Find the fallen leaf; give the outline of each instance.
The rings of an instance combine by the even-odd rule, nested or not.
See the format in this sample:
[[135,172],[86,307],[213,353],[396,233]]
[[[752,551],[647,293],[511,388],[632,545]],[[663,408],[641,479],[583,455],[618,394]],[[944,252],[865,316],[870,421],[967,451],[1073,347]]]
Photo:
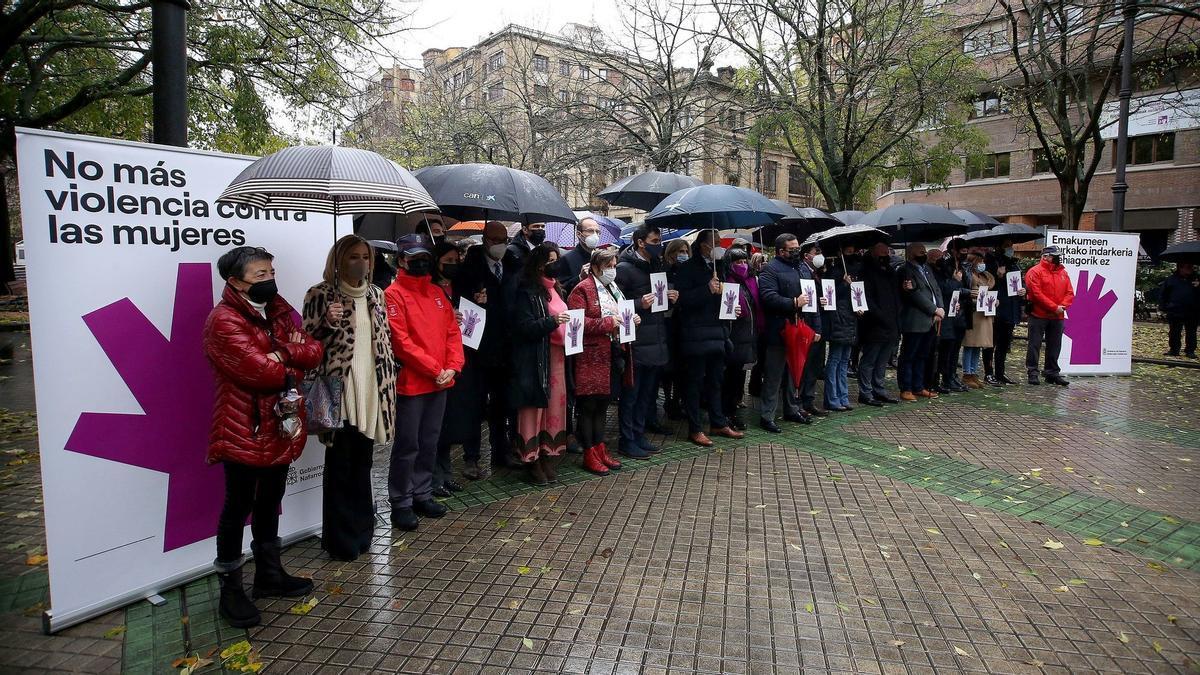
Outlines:
[[1173,517],[1169,516],[1163,516],[1162,519],[1165,522],[1176,525],[1180,524],[1179,520]]
[[1176,615],[1168,614],[1166,618],[1167,618],[1168,622],[1172,624],[1177,624],[1177,619]]
[[565,529],[570,528],[573,524],[572,522],[568,522],[559,526],[561,530],[562,529]]
[[1061,542],[1053,540],[1048,540],[1043,543],[1043,548],[1054,550],[1058,550],[1064,548],[1064,544]]
[[1105,542],[1096,538],[1089,538],[1085,539],[1081,542],[1087,545],[1095,547],[1103,546]]
[[821,509],[812,509],[807,512],[810,515],[815,515],[821,513]]
[[570,615],[576,615],[580,614],[584,610],[576,608],[578,609],[573,609],[566,612]]
[[1069,590],[1068,586],[1064,585],[1060,586],[1058,586],[1051,589],[1055,592],[1057,592],[1064,593],[1069,591]]
[[1130,638],[1126,634],[1124,631],[1118,633],[1118,638],[1120,642],[1128,644],[1130,642]]
[[39,566],[48,563],[48,556],[44,554],[35,554],[27,556],[26,561],[26,565],[31,566]]
[[306,615],[319,603],[319,599],[315,596],[306,602],[296,604],[289,609],[289,613],[300,615]]
[[243,640],[229,646],[220,653],[221,660],[225,660],[233,656],[244,655],[249,654],[252,648],[250,644],[247,640]]
[[119,625],[109,630],[103,634],[103,637],[109,639],[118,637],[122,635],[126,632],[126,625]]
[[534,649],[534,643],[530,638],[526,637],[522,639],[522,643],[525,648],[530,649]]
[[509,608],[515,610],[519,608],[522,604],[520,600],[513,600],[509,602]]
[[14,515],[18,519],[26,519],[32,517],[36,517],[39,513],[35,511],[23,511],[25,512],[20,512]]
[[925,528],[925,531],[931,534],[936,535],[940,535],[942,534],[938,529],[934,528]]
[[540,568],[540,572],[543,574],[549,573],[552,569],[549,565],[545,565]]
[[517,569],[518,574],[525,575],[529,574],[532,570],[532,568],[527,566],[518,566]]
[[1046,664],[1040,660],[1034,659],[1026,660],[1025,663],[1032,666],[1040,668]]
[[954,652],[958,655],[967,657],[972,656],[968,652],[957,646],[954,646]]
[[760,504],[755,506],[756,509],[763,509],[767,508],[767,505],[765,504]]
[[813,602],[809,602],[804,605],[804,609],[809,613],[814,613],[815,610]]
[[1162,645],[1157,641],[1152,641],[1152,647],[1156,653],[1161,654],[1162,652]]
[[800,546],[796,544],[792,543],[789,545],[794,549],[800,551],[798,550],[803,550],[801,546]]
[[972,572],[972,577],[977,580],[982,580],[982,576],[979,573],[975,572],[973,574]]
[[1073,473],[1074,473],[1075,469],[1074,468],[1069,466],[1066,466],[1062,468],[1064,472]]
[[1139,487],[1140,488],[1136,488],[1137,493],[1140,494],[1146,494],[1146,493],[1143,489]]
[[1077,578],[1073,578],[1068,581],[1069,585],[1081,586],[1085,586],[1087,585],[1085,580]]
[[906,642],[901,640],[892,640],[888,642],[892,646],[896,647],[900,647],[906,644]]

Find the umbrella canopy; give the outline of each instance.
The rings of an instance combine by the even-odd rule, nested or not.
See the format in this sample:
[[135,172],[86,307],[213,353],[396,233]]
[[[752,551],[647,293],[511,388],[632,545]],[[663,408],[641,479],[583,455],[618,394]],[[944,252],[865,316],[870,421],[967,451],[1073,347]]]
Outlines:
[[[694,232],[694,230],[685,228],[679,229],[660,226],[659,231],[664,242],[684,237]],[[632,235],[637,228],[644,224],[644,222],[637,222],[631,224],[625,225],[621,230],[618,242],[621,245],[628,245],[632,243]]]
[[394,253],[398,251],[398,248],[395,242],[384,240],[368,240],[368,244],[373,248]]
[[297,146],[284,149],[250,163],[225,189],[216,201],[248,204],[259,208],[310,211],[337,215],[374,212],[403,213],[438,210],[433,198],[409,172],[376,153],[365,150],[332,146]]
[[1044,233],[1037,229],[1027,225],[1018,223],[1001,223],[989,229],[968,233],[959,237],[962,241],[978,246],[995,246],[1007,240],[1016,243],[1020,243],[1038,240],[1044,237]]
[[353,219],[353,229],[356,234],[367,239],[395,241],[404,236],[418,231],[423,234],[432,235],[432,226],[437,223],[442,223],[445,228],[445,220],[439,213],[418,212],[409,214],[389,213],[374,213],[356,214]]
[[758,233],[758,239],[766,246],[771,246],[776,238],[780,235],[786,233],[792,234],[802,241],[815,233],[839,226],[844,224],[832,215],[816,208],[794,207],[782,200],[772,199],[771,201],[777,205],[787,214],[779,222],[764,226]]
[[968,209],[952,209],[951,212],[962,220],[967,225],[969,233],[985,230],[1003,224],[993,217],[982,212]]
[[649,211],[669,195],[680,190],[701,185],[702,181],[690,176],[674,173],[652,171],[622,178],[600,191],[597,196],[614,205],[623,206]]
[[525,171],[489,164],[456,164],[426,167],[415,171],[414,176],[426,189],[444,213],[461,220],[497,220],[527,223],[544,222],[576,222],[576,217],[563,198],[544,178]]
[[853,224],[858,224],[867,213],[863,211],[853,210],[844,210],[830,214],[835,218],[843,223],[848,225]]
[[766,225],[776,222],[785,215],[780,207],[760,193],[750,189],[728,185],[702,185],[678,191],[668,196],[647,215],[645,222],[672,228],[732,230]]
[[793,385],[800,388],[803,377],[804,368],[808,355],[809,349],[816,334],[804,321],[787,320],[785,323],[782,335],[785,351],[785,358]]
[[891,206],[866,214],[859,220],[859,224],[876,227],[888,233],[893,243],[905,243],[931,241],[946,236],[961,234],[967,232],[967,226],[960,218],[944,207],[927,204],[902,204]]
[[461,234],[474,233],[481,233],[485,230],[486,222],[481,220],[474,220],[470,221],[461,221],[451,226],[448,231]]
[[1192,241],[1188,242],[1178,243],[1168,247],[1159,255],[1160,259],[1167,262],[1200,264],[1200,241]]
[[827,249],[840,251],[844,246],[853,244],[857,248],[865,248],[880,242],[888,242],[889,234],[877,228],[864,225],[844,225],[811,235],[804,241],[804,245],[813,244],[819,244],[823,250]]

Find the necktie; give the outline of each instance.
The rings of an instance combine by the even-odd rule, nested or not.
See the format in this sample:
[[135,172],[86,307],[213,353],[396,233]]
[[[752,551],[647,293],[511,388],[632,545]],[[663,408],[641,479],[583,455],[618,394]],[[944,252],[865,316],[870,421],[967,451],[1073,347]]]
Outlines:
[[503,273],[502,272],[502,264],[499,262],[493,262],[493,268],[494,274],[497,280],[502,280]]

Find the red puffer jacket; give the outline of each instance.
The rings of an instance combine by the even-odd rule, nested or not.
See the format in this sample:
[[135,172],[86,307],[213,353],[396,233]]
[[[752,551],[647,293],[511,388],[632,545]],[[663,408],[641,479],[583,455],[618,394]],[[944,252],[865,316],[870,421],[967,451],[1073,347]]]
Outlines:
[[[401,367],[397,376],[397,393],[401,396],[416,396],[438,391],[435,381],[442,370],[449,369],[461,374],[464,364],[464,355],[461,335],[454,310],[444,291],[433,284],[428,276],[415,277],[402,270],[385,292],[385,297],[395,359]],[[495,317],[491,320],[501,321],[503,317]]]
[[[302,343],[288,343],[288,335],[294,331],[302,331],[294,317],[296,311],[279,295],[267,305],[265,318],[236,290],[226,285],[222,300],[209,314],[204,330],[204,350],[215,371],[216,393],[207,462],[230,461],[257,467],[291,464],[301,453],[308,437],[304,434],[293,440],[282,439],[278,432],[278,419],[273,409],[290,373],[299,385],[305,371],[317,367],[324,351],[321,344],[305,332]],[[277,350],[287,355],[284,363],[277,362],[267,355]],[[301,408],[301,422],[305,413]]]
[[1064,319],[1056,312],[1059,306],[1069,309],[1075,298],[1069,276],[1063,265],[1052,265],[1049,261],[1043,260],[1026,272],[1025,276],[1026,296],[1032,307],[1030,312],[1032,316],[1044,319]]

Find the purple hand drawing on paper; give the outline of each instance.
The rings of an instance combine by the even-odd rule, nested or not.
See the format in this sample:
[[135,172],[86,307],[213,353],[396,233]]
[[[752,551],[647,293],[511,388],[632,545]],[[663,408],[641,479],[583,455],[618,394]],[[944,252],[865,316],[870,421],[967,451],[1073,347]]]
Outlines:
[[1014,295],[1018,293],[1020,285],[1020,281],[1018,277],[1014,276],[1009,278],[1009,286],[1010,294]]
[[661,305],[666,303],[666,283],[660,281],[655,284],[654,291],[657,304]]
[[632,322],[634,314],[632,310],[626,309],[621,313],[621,327],[623,335],[629,335],[632,331]]
[[997,296],[991,293],[988,293],[985,299],[984,304],[985,309],[989,314],[995,310],[997,300]]
[[214,396],[214,380],[202,346],[203,326],[213,305],[212,271],[208,263],[183,263],[178,268],[170,338],[165,337],[127,297],[81,317],[145,414],[82,412],[64,448],[69,451],[167,474],[167,489],[164,524],[164,551],[170,551],[214,536],[223,501],[224,485],[222,468],[205,462]]
[[854,303],[857,306],[862,306],[864,303],[864,298],[865,292],[863,288],[857,287],[852,287],[852,291]]
[[567,335],[569,338],[571,343],[571,347],[574,348],[578,346],[578,340],[582,327],[582,322],[577,319],[573,319],[568,325]]
[[834,305],[834,287],[828,285],[825,289],[825,297],[826,305],[830,306]]
[[462,329],[462,334],[468,338],[473,337],[474,331],[480,320],[478,313],[472,310],[469,310],[464,313],[464,319]]
[[810,307],[815,306],[815,290],[812,288],[806,288],[804,293],[806,300],[806,305]]
[[1089,270],[1080,271],[1075,298],[1068,311],[1068,317],[1063,324],[1064,334],[1071,338],[1070,365],[1096,365],[1101,363],[1101,352],[1103,320],[1118,299],[1116,293],[1111,290],[1101,296],[1106,280],[1104,276],[1097,274],[1089,285]]
[[737,293],[731,290],[724,293],[725,314],[732,314],[734,311],[734,305],[737,300]]

